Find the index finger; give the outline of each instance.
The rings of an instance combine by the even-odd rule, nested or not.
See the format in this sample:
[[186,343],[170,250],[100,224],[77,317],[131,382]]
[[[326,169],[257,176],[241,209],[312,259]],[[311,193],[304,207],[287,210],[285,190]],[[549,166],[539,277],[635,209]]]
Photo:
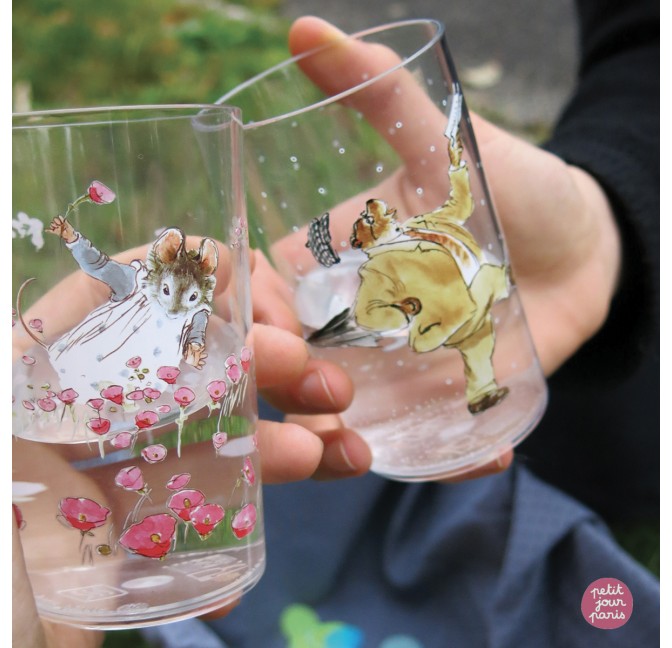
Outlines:
[[296,20],[289,32],[289,47],[292,54],[301,56],[296,63],[311,81],[329,96],[344,94],[341,102],[361,112],[408,164],[420,163],[431,147],[441,142],[447,119],[410,71],[407,61],[403,61],[397,53],[383,45],[352,38],[324,20],[314,17],[306,17]]

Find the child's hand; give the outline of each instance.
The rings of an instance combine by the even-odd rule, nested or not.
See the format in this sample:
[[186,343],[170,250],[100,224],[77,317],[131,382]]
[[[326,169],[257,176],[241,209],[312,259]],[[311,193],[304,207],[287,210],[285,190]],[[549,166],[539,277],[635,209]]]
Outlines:
[[46,231],[56,235],[63,239],[67,243],[71,243],[75,241],[77,237],[77,233],[69,222],[59,215],[52,220]]

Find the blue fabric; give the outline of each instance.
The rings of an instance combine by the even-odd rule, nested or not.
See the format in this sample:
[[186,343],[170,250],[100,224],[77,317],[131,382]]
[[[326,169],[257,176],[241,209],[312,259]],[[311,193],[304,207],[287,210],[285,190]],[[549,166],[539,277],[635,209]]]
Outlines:
[[[475,648],[576,647],[657,647],[659,640],[659,582],[619,547],[596,515],[573,499],[537,479],[523,465],[514,465],[511,470],[496,476],[454,485],[392,483],[374,475],[338,482],[311,482],[265,487],[265,513],[269,563],[264,577],[229,616],[209,624],[189,620],[191,631],[200,624],[221,636],[220,648]],[[633,615],[625,626],[614,630],[600,630],[586,623],[580,610],[581,599],[588,584],[605,576],[623,581],[633,593]],[[166,648],[185,648],[176,631],[177,623],[152,629],[154,644]],[[314,624],[309,631],[293,635],[288,623],[288,608]]]

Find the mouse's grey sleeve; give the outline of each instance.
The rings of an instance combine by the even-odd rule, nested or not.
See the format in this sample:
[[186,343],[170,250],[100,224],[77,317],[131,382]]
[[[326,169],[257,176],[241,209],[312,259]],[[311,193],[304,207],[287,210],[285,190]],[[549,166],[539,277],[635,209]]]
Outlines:
[[205,345],[206,329],[210,313],[210,309],[204,309],[199,311],[198,311],[184,329],[182,337],[182,349],[186,349],[188,345],[193,343],[201,345]]
[[129,296],[134,291],[136,270],[133,266],[119,263],[100,251],[85,237],[81,233],[77,233],[78,237],[71,243],[66,244],[79,266],[86,274],[107,284],[111,291],[111,301],[120,301]]

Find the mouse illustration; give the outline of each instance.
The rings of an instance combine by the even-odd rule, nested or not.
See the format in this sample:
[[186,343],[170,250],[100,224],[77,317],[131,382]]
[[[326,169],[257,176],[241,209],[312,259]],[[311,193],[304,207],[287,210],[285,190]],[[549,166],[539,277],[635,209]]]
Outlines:
[[58,216],[51,221],[47,231],[60,237],[82,270],[90,276],[105,283],[110,289],[109,300],[89,313],[80,323],[48,346],[25,327],[31,337],[47,350],[50,362],[62,385],[74,389],[83,397],[93,397],[111,385],[127,385],[129,380],[140,380],[158,390],[162,390],[167,386],[160,378],[159,367],[176,367],[183,361],[197,369],[203,369],[206,361],[206,328],[212,309],[218,259],[217,246],[211,238],[202,238],[198,250],[187,250],[184,232],[175,227],[167,228],[150,247],[145,262],[137,259],[128,264],[118,262],[101,252],[64,217]]

